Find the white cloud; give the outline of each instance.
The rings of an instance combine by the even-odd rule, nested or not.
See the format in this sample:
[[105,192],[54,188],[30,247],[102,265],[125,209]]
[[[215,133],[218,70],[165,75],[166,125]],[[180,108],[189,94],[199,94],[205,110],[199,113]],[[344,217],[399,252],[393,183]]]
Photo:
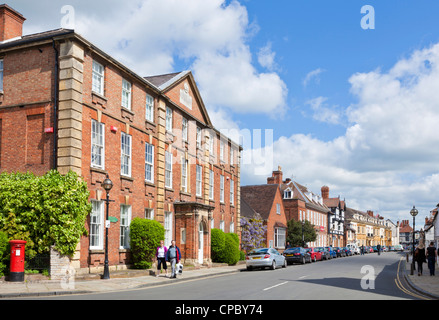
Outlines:
[[320,83],[320,79],[319,75],[326,70],[319,68],[316,69],[311,71],[305,76],[305,77],[303,81],[303,86],[306,87],[309,83],[310,81],[314,79],[314,82],[318,84]]
[[[346,112],[349,125],[344,135],[330,141],[325,142],[308,135],[296,134],[289,137],[282,137],[273,143],[274,156],[272,170],[281,164],[285,177],[293,175],[298,182],[308,185],[312,191],[319,193],[322,185],[330,185],[330,196],[346,198],[347,204],[363,211],[372,210],[395,220],[407,218],[413,205],[420,209],[420,217],[427,216],[438,202],[439,178],[439,133],[439,62],[439,43],[428,48],[417,50],[410,56],[399,61],[388,71],[375,70],[368,73],[358,73],[350,76],[351,92],[358,100],[356,104],[350,106]],[[264,183],[271,172],[260,176],[254,176],[248,167],[244,167],[242,180],[251,183]],[[326,98],[320,97],[309,103],[318,111],[325,102]]]
[[267,43],[267,45],[261,48],[258,53],[258,61],[261,66],[271,71],[277,68],[275,61],[275,57],[276,53],[272,51],[271,44],[272,43]]
[[337,106],[330,107],[326,104],[327,98],[319,96],[321,97],[314,98],[307,101],[306,100],[306,104],[310,106],[313,113],[312,118],[317,121],[332,124],[340,124],[341,120],[341,113],[337,110]]

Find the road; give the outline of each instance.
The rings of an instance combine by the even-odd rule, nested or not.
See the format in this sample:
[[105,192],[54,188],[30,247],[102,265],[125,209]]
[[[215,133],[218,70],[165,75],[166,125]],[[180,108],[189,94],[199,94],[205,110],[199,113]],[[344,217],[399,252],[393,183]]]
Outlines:
[[225,300],[229,301],[248,300],[342,300],[411,300],[422,298],[412,293],[404,282],[402,276],[398,276],[398,270],[402,254],[388,252],[381,255],[373,254],[339,258],[327,261],[319,261],[311,264],[299,265],[290,265],[284,269],[243,271],[231,274],[187,281],[173,282],[172,284],[133,290],[94,294],[51,297],[46,299],[117,300],[184,300],[188,301],[209,300]]

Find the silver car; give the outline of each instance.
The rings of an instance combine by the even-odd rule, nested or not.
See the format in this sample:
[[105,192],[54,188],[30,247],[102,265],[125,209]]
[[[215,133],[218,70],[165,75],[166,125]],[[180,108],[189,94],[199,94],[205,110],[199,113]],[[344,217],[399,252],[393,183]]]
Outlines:
[[272,248],[259,248],[251,251],[246,257],[246,264],[247,270],[251,270],[254,268],[261,268],[268,267],[274,270],[278,267],[286,268],[287,264],[285,257],[276,250]]

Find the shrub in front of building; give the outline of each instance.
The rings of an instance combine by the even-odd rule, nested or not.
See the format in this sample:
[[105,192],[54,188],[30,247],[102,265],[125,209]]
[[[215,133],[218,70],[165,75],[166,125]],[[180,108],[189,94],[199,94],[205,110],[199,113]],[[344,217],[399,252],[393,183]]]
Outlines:
[[130,225],[130,245],[134,267],[138,269],[147,269],[151,268],[153,259],[155,255],[157,247],[160,245],[160,240],[164,240],[165,229],[158,221],[139,218],[134,218]]

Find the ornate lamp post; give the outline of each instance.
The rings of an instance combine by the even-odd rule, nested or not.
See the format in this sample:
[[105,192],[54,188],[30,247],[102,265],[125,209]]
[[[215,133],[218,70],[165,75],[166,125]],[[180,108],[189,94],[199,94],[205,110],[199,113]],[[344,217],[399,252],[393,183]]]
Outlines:
[[103,279],[110,279],[109,269],[108,252],[108,244],[109,214],[109,205],[110,201],[109,197],[109,193],[113,186],[112,182],[109,178],[108,173],[105,180],[104,180],[101,185],[106,192],[106,212],[105,233],[105,255],[104,270]]
[[413,217],[413,236],[412,241],[413,239],[412,250],[412,260],[411,271],[411,275],[413,275],[415,266],[414,254],[415,252],[415,217],[418,213],[418,210],[417,210],[414,205],[413,208],[410,212],[410,213]]

